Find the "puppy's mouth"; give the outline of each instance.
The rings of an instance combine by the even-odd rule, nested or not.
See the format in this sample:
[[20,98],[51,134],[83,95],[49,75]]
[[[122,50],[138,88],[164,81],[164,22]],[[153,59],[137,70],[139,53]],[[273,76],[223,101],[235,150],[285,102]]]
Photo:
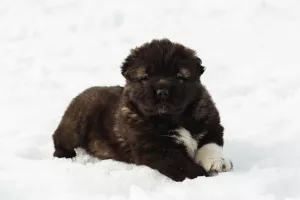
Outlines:
[[184,109],[184,107],[175,107],[169,104],[160,102],[161,103],[151,106],[143,107],[143,110],[145,114],[150,115],[168,116],[172,116],[180,114]]
[[171,108],[167,105],[159,105],[157,108],[157,113],[160,115],[175,115],[179,113],[184,109],[182,108]]
[[158,114],[161,115],[167,114],[169,110],[168,106],[164,105],[160,105],[159,107],[158,105],[157,111],[158,109]]

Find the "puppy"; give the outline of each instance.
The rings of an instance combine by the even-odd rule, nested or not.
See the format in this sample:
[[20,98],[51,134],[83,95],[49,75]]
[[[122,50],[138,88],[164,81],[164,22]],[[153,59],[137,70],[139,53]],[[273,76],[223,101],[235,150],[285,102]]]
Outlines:
[[232,162],[225,158],[222,153],[224,129],[220,122],[219,113],[210,95],[200,81],[200,77],[204,71],[201,60],[196,55],[195,51],[180,44],[174,43],[167,39],[154,40],[132,50],[121,66],[122,75],[127,79],[124,87],[117,86],[113,87],[93,87],[86,90],[73,99],[65,112],[61,121],[53,136],[55,152],[53,156],[69,158],[76,156],[74,148],[80,147],[85,149],[91,155],[103,159],[113,159],[118,161],[148,166],[176,181],[182,181],[187,178],[193,179],[199,176],[207,176],[213,173],[224,172],[232,169]]

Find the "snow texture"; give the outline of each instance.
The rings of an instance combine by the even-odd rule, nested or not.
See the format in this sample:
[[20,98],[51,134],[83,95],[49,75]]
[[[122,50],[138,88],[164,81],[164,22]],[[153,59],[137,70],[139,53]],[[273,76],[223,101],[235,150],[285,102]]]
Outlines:
[[[47,200],[108,199],[112,200],[185,199],[240,199],[247,200],[300,199],[300,130],[299,126],[300,78],[300,0],[294,0],[164,0],[143,1],[139,0],[0,0],[0,118],[1,122],[0,137],[0,200]],[[207,68],[202,80],[211,93],[220,111],[225,131],[225,155],[233,161],[234,171],[222,173],[215,177],[201,177],[192,180],[188,179],[181,183],[175,183],[148,167],[129,165],[110,160],[101,161],[89,156],[78,148],[78,156],[74,159],[58,159],[52,158],[53,149],[51,135],[57,126],[66,107],[72,98],[80,92],[90,86],[124,84],[119,68],[129,49],[152,39],[165,37],[179,42],[196,50]]]

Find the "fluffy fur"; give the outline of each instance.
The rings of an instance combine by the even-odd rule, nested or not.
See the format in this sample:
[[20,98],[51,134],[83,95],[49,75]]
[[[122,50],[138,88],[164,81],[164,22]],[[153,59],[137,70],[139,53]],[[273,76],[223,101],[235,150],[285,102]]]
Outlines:
[[[171,42],[167,39],[154,40],[132,50],[130,54],[123,63],[121,71],[126,80],[126,85],[122,87],[92,87],[75,97],[66,110],[60,123],[53,136],[55,151],[53,156],[71,158],[76,155],[74,148],[81,147],[86,149],[88,153],[101,159],[112,159],[124,162],[148,166],[176,181],[181,181],[187,178],[195,178],[199,176],[207,176],[216,168],[208,169],[206,164],[204,169],[201,165],[201,156],[196,157],[196,151],[208,143],[213,143],[221,147],[223,146],[223,127],[220,123],[219,113],[207,90],[201,83],[200,78],[204,71],[201,60],[194,51],[180,44]],[[232,167],[227,167],[216,171],[228,171]],[[205,151],[206,158],[209,151]]]

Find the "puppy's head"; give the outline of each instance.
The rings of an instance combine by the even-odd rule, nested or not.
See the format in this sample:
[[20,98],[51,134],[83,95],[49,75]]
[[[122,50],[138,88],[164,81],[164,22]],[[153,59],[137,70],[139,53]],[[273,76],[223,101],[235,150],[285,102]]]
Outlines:
[[204,71],[201,60],[196,56],[194,51],[177,43],[173,43],[167,39],[163,39],[161,40],[154,40],[132,50],[130,55],[125,60],[121,68],[123,76],[126,78],[127,83],[125,87],[128,93],[129,99],[140,112],[147,116],[156,115],[177,115],[183,112],[187,106],[195,99],[198,93],[200,85],[200,77]]

